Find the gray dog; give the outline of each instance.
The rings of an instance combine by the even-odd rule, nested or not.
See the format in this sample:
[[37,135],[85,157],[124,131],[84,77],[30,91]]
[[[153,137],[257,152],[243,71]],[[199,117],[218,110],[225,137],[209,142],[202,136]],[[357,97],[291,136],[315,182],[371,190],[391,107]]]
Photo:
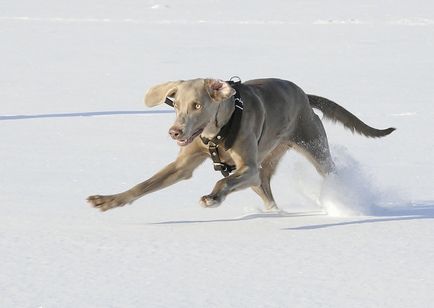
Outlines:
[[229,193],[250,187],[261,197],[267,210],[277,209],[270,187],[270,180],[280,160],[287,150],[291,148],[304,155],[315,167],[318,172],[324,176],[335,171],[335,167],[330,154],[326,133],[319,117],[313,112],[312,108],[318,108],[328,119],[341,122],[346,128],[369,137],[383,137],[393,132],[395,128],[381,130],[370,127],[344,108],[325,98],[306,94],[296,85],[288,81],[277,79],[265,79],[253,80],[243,83],[209,79],[193,79],[195,80],[169,82],[152,87],[145,96],[145,104],[150,107],[165,103],[172,104],[176,112],[176,120],[168,132],[181,148],[177,159],[147,180],[120,194],[91,196],[87,199],[93,206],[103,211],[128,204],[149,193],[162,189],[179,181],[191,178],[194,170],[208,157],[212,158],[215,169],[221,171],[225,177],[217,182],[212,192],[208,195],[201,197],[200,202],[204,207],[214,207],[219,205]]

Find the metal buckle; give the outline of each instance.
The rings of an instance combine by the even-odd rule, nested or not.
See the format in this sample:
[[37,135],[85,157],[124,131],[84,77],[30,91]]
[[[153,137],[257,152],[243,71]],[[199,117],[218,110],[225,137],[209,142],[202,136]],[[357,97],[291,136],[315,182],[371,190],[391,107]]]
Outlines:
[[241,83],[241,78],[238,76],[232,76],[230,79],[230,81],[234,83],[239,83],[237,82]]
[[219,163],[215,162],[214,164],[213,162],[214,168],[215,170],[220,171],[227,171],[227,165],[223,163]]
[[[239,98],[235,98],[234,101],[235,103],[235,107],[241,109],[239,110],[243,110],[243,101]],[[239,104],[236,103],[238,102]]]

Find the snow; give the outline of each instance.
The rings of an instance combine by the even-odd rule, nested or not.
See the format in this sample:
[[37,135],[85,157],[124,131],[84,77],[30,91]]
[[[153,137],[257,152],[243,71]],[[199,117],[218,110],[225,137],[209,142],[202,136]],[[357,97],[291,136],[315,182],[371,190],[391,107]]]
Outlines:
[[[0,307],[415,307],[433,306],[434,238],[434,147],[433,132],[434,6],[431,1],[315,1],[212,1],[137,1],[20,1],[0,2],[0,147]],[[322,180],[307,161],[295,153],[287,153],[272,184],[279,206],[292,215],[265,215],[259,198],[250,190],[230,195],[220,208],[203,210],[198,204],[199,197],[208,193],[219,176],[206,161],[192,179],[143,198],[132,205],[100,214],[84,202],[88,194],[120,192],[147,178],[175,158],[178,148],[166,133],[174,117],[169,107],[144,108],[142,95],[151,85],[169,80],[209,77],[227,79],[235,74],[244,80],[262,77],[281,77],[297,83],[307,92],[331,98],[377,128],[396,127],[397,131],[385,138],[375,140],[353,135],[338,125],[325,124],[341,177]]]

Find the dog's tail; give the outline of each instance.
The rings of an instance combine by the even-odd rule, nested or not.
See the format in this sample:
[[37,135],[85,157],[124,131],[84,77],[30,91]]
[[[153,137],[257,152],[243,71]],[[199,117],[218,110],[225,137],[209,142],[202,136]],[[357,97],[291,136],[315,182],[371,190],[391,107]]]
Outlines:
[[323,114],[326,118],[331,120],[334,122],[339,122],[343,124],[345,128],[349,129],[352,133],[356,132],[367,137],[371,137],[376,138],[383,137],[393,132],[396,128],[378,129],[374,128],[366,124],[350,112],[345,109],[336,103],[328,99],[319,96],[313,95],[307,95],[311,106],[313,108],[319,109]]

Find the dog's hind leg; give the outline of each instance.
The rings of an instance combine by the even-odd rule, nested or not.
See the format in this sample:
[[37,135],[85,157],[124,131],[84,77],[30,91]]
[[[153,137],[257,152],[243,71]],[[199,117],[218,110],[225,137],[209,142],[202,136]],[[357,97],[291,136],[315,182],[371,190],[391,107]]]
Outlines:
[[291,146],[298,152],[305,156],[314,166],[318,172],[323,176],[335,172],[335,166],[330,153],[327,137],[323,126],[319,118],[315,114],[314,125],[310,125],[301,130],[301,133],[294,142],[291,142]]
[[271,190],[270,182],[280,160],[290,147],[285,144],[280,144],[265,158],[261,164],[260,170],[260,174],[261,186],[253,186],[252,189],[260,196],[263,201],[265,205],[266,210],[274,210],[278,209]]

